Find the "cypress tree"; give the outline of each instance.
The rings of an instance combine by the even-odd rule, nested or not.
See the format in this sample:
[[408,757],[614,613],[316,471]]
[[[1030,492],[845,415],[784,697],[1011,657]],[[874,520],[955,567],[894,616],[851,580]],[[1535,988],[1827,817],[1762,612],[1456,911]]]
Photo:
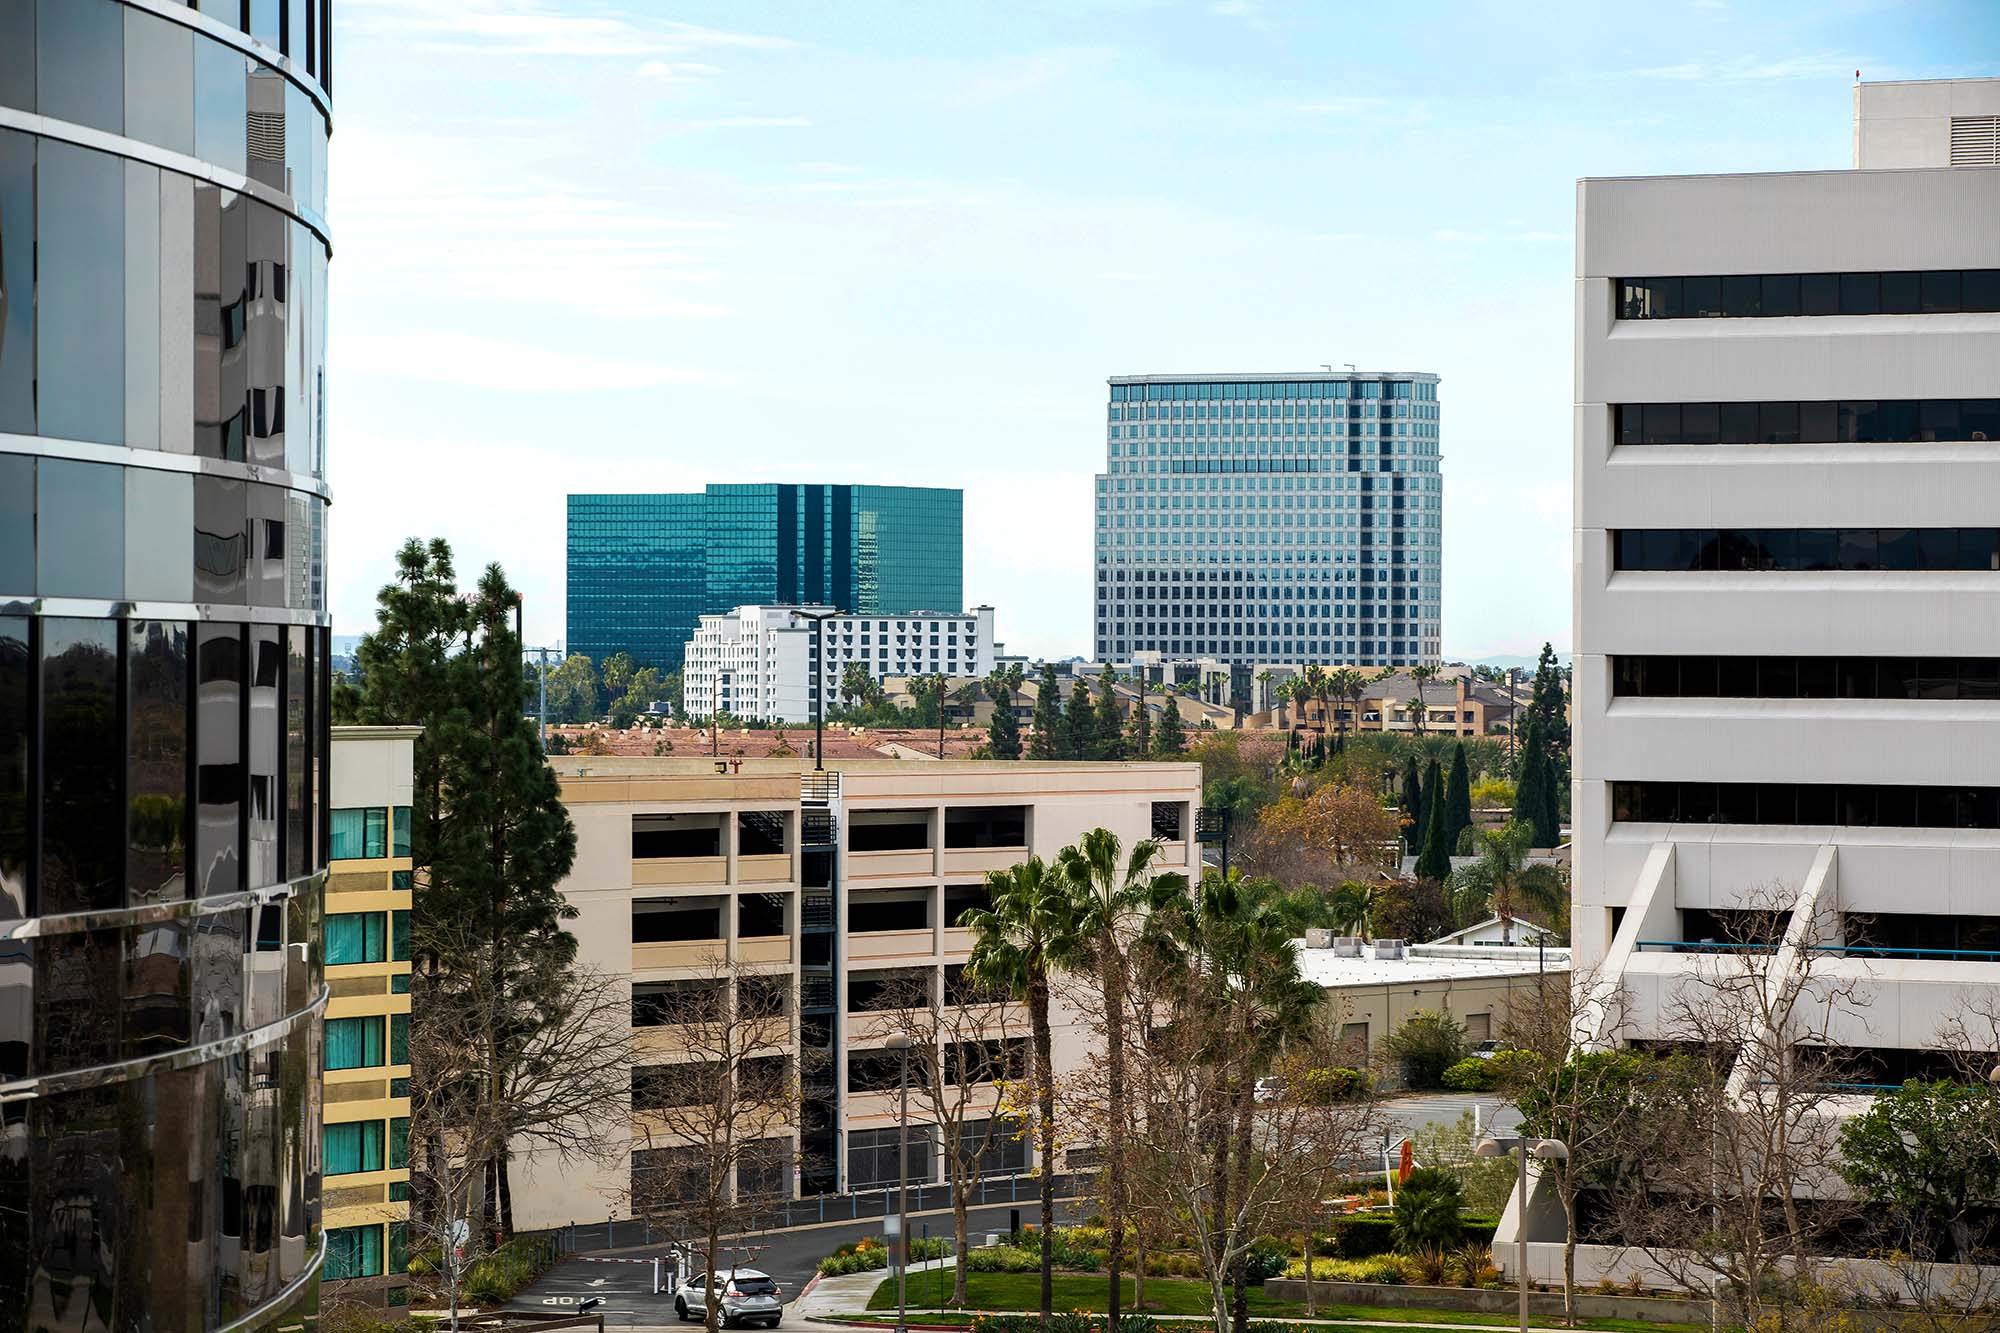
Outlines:
[[1034,711],[1034,734],[1029,743],[1028,757],[1037,760],[1052,760],[1066,757],[1066,740],[1062,723],[1059,688],[1053,664],[1044,663],[1038,685],[1038,695]]
[[1154,753],[1161,757],[1179,757],[1184,753],[1186,746],[1186,736],[1177,700],[1169,693],[1164,699],[1165,705],[1154,739]]
[[1417,851],[1424,831],[1422,794],[1420,784],[1420,774],[1414,749],[1407,760],[1403,776],[1400,799],[1403,821],[1406,827],[1406,850],[1413,854]]
[[1124,758],[1124,721],[1122,708],[1117,698],[1114,686],[1117,677],[1108,667],[1100,682],[1100,691],[1096,709],[1094,757],[1106,760],[1120,760]]
[[987,687],[993,698],[994,708],[988,731],[988,748],[995,759],[1018,760],[1021,756],[1022,748],[1019,724],[1014,715],[1012,690],[1005,678],[997,674],[988,680]]
[[1446,789],[1446,805],[1447,809],[1446,832],[1448,850],[1456,852],[1462,832],[1472,825],[1469,785],[1469,768],[1465,746],[1460,742],[1455,746],[1453,760]]
[[1097,732],[1095,712],[1092,707],[1088,682],[1079,676],[1074,681],[1064,718],[1064,758],[1079,760],[1097,758]]
[[1442,883],[1451,874],[1448,803],[1442,791],[1444,780],[1439,762],[1434,758],[1429,764],[1427,775],[1432,794],[1426,802],[1426,822],[1422,849],[1417,859],[1416,874],[1420,880]]
[[1142,673],[1136,679],[1138,696],[1136,705],[1131,711],[1126,750],[1128,755],[1135,759],[1143,759],[1149,756],[1153,747],[1153,739],[1150,712],[1146,704],[1147,682]]
[[1513,817],[1533,829],[1532,845],[1538,847],[1554,847],[1559,837],[1559,814],[1554,785],[1555,777],[1538,723],[1531,720],[1524,741],[1526,760],[1517,786]]

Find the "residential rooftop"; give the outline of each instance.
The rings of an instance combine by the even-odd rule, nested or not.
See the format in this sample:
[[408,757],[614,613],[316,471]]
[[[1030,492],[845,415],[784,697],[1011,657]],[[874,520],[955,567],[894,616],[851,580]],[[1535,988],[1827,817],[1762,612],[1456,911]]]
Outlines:
[[1303,940],[1295,941],[1302,978],[1324,987],[1332,988],[1500,978],[1535,974],[1538,970],[1566,976],[1571,964],[1567,947],[1538,948],[1517,946],[1406,945],[1398,958],[1377,958],[1374,943],[1363,944],[1359,956],[1346,955],[1333,947],[1316,947]]

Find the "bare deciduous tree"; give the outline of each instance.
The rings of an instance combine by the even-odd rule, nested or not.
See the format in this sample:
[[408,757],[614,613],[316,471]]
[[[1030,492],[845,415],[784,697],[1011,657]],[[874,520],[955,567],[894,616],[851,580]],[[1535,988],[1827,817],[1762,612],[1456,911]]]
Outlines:
[[659,1034],[660,1060],[631,1068],[631,1107],[636,1127],[629,1200],[632,1211],[672,1234],[684,1235],[702,1257],[707,1329],[718,1329],[721,1310],[714,1279],[725,1241],[756,1227],[760,1210],[789,1195],[796,1154],[799,1085],[790,974],[761,972],[718,956],[704,970],[649,998],[648,1028]]
[[1662,999],[1657,1019],[1664,1045],[1679,1054],[1649,1070],[1645,1101],[1625,1150],[1635,1169],[1631,1186],[1611,1195],[1620,1231],[1660,1269],[1691,1290],[1723,1288],[1745,1321],[1785,1328],[1798,1312],[1796,1294],[1812,1279],[1810,1264],[1860,1207],[1837,1186],[1838,1120],[1826,1103],[1831,1090],[1851,1077],[1837,1047],[1839,1023],[1866,1005],[1854,979],[1825,966],[1832,934],[1825,912],[1793,912],[1790,893],[1760,890],[1727,922],[1725,939],[1689,957],[1686,973]]
[[909,1091],[913,1121],[934,1125],[952,1203],[956,1260],[952,1304],[963,1307],[967,1299],[966,1284],[970,1198],[994,1150],[1024,1130],[1007,1115],[1003,1086],[1026,1076],[1029,1054],[1016,1007],[1004,993],[979,986],[961,976],[948,981],[941,995],[930,971],[900,977],[885,986],[875,1001],[877,1014],[850,1018],[850,1024],[865,1028],[870,1018],[910,1038]]

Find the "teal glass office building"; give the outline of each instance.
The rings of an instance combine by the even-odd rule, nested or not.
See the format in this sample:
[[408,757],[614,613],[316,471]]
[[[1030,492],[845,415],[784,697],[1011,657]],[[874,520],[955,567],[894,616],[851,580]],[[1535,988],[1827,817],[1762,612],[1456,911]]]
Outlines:
[[709,486],[698,494],[573,494],[568,497],[567,564],[567,650],[599,661],[623,650],[641,664],[676,671],[700,617],[751,604],[825,604],[862,615],[957,611],[963,608],[963,494],[958,489],[763,483]]

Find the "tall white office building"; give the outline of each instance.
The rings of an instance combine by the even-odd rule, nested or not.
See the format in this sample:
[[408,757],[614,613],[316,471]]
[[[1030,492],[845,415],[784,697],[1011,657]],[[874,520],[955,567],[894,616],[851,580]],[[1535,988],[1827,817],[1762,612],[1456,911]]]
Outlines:
[[1857,1082],[1893,1084],[1933,1068],[1939,1024],[1971,989],[2000,986],[2000,79],[1856,85],[1853,170],[1581,181],[1576,296],[1574,936],[1579,969],[1624,983],[1628,1008],[1617,1039],[1661,1037],[1676,979],[1714,960],[1699,942],[1729,938],[1746,905],[1776,891],[1825,931],[1816,968],[1855,983],[1861,1003],[1836,1006],[1830,1040],[1852,1058]]
[[1439,661],[1442,491],[1437,375],[1418,372],[1353,373],[1130,376],[1110,379],[1106,469],[1095,480],[1094,646],[1097,660],[1123,660],[1144,652],[1241,664],[1270,659],[1413,666]]
[[[902,615],[831,614],[828,606],[743,606],[725,614],[700,616],[695,636],[685,644],[683,658],[683,706],[694,718],[721,714],[780,722],[810,721],[822,687],[829,706],[839,701],[842,681],[849,664],[858,664],[877,683],[890,676],[942,675],[955,679],[986,676],[995,666],[994,608],[983,605],[958,614],[919,612]],[[827,617],[817,629],[810,615]]]

